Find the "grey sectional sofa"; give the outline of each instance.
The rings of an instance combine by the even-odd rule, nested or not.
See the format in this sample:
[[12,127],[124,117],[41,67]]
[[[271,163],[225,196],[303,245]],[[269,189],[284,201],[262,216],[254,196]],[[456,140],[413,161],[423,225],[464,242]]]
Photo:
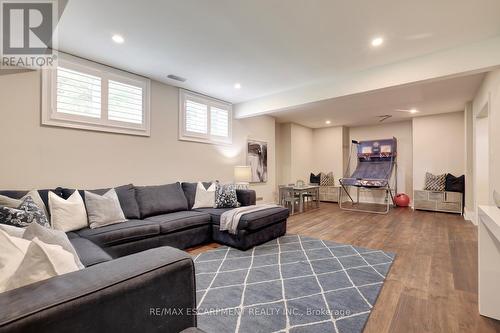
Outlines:
[[[86,228],[67,233],[86,269],[50,279],[31,285],[0,294],[0,332],[51,332],[55,331],[76,332],[101,332],[109,331],[132,332],[140,330],[144,332],[177,332],[196,325],[196,302],[194,268],[190,255],[180,250],[213,241],[245,250],[285,234],[288,210],[280,207],[247,214],[240,220],[237,236],[219,230],[220,215],[228,209],[205,208],[193,209],[197,183],[176,183],[159,186],[149,186],[137,187],[131,184],[115,188],[125,215],[128,221],[95,229]],[[238,201],[244,206],[256,204],[255,192],[250,190],[237,190]],[[65,198],[69,197],[75,189],[58,188],[51,191]],[[0,191],[0,195],[5,195],[16,198],[22,197],[28,191]],[[48,190],[39,190],[40,195],[48,207]],[[92,190],[102,195],[109,189]],[[178,309],[182,314],[168,312],[168,309]]]

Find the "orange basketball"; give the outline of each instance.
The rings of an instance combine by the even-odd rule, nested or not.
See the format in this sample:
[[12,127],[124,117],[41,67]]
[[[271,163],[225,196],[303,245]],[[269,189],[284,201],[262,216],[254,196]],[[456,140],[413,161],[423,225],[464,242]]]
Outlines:
[[394,202],[397,206],[402,207],[408,207],[410,202],[410,199],[408,195],[404,193],[398,193],[394,198]]

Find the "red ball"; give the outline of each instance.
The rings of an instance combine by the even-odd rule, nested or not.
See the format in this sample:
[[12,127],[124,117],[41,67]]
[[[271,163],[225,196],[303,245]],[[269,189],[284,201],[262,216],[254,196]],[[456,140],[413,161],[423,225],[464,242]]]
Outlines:
[[397,206],[402,207],[408,207],[410,202],[410,199],[408,195],[404,193],[398,193],[394,198],[394,202]]

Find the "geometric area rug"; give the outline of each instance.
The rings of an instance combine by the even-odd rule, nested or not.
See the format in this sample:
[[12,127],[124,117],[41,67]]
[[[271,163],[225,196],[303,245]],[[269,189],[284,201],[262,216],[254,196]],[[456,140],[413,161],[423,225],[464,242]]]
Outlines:
[[396,255],[379,250],[374,250],[303,236],[289,234],[246,251],[242,251],[225,246],[194,256],[196,276],[198,306],[197,311],[198,327],[209,333],[285,332],[296,333],[308,332],[321,333],[325,332],[352,333],[362,332]]

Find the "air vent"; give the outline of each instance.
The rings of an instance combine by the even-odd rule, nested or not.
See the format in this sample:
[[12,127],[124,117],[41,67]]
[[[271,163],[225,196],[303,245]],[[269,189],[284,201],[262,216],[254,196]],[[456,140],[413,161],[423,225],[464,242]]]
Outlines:
[[188,79],[175,75],[171,74],[170,75],[166,76],[170,79],[182,82],[184,82]]

